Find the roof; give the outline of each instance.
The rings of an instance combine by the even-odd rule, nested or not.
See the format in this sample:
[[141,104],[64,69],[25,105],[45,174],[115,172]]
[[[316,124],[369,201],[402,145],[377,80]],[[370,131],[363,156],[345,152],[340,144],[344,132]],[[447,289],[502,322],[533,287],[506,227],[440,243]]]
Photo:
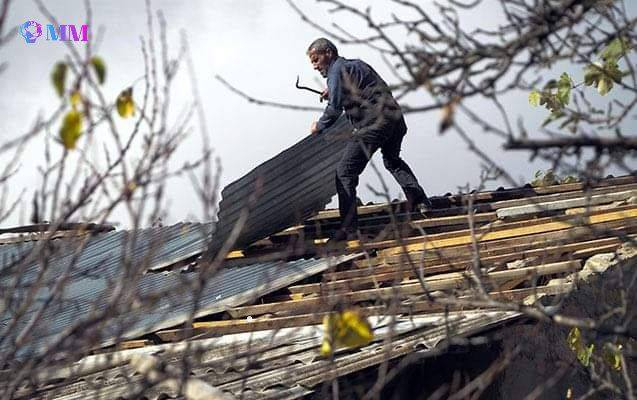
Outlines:
[[[590,256],[615,252],[637,233],[637,208],[634,204],[637,177],[626,176],[593,182],[518,188],[433,197],[435,209],[425,216],[406,213],[402,202],[359,206],[361,237],[337,249],[325,247],[325,240],[338,224],[337,210],[316,211],[331,192],[331,176],[320,167],[308,170],[319,175],[317,193],[289,181],[264,180],[264,197],[257,199],[235,249],[227,256],[223,268],[210,263],[205,250],[215,247],[239,218],[241,202],[260,178],[289,165],[318,144],[308,141],[260,167],[225,189],[217,228],[212,224],[179,224],[169,227],[99,233],[70,240],[5,244],[0,247],[1,266],[0,285],[5,291],[19,281],[15,300],[35,287],[35,301],[24,311],[9,303],[0,320],[0,350],[11,367],[50,351],[62,356],[73,344],[66,338],[79,336],[88,339],[94,352],[79,360],[41,365],[14,395],[18,396],[69,398],[134,396],[143,381],[130,362],[140,354],[162,354],[167,364],[183,368],[183,359],[189,359],[190,376],[232,395],[247,398],[299,398],[315,391],[320,383],[416,352],[433,352],[449,338],[471,336],[517,320],[523,315],[520,305],[531,304],[541,297],[558,297],[574,290],[573,274],[585,267]],[[375,337],[368,345],[339,349],[330,357],[320,356],[324,317],[350,308],[369,320]],[[88,336],[68,331],[110,310],[106,320],[91,326]],[[146,396],[179,395],[166,387],[156,386]],[[64,296],[48,297],[60,281],[65,284]],[[0,381],[11,380],[11,374],[0,371]],[[276,189],[278,184],[292,190],[286,195]],[[138,296],[132,299],[117,294],[130,292]],[[501,300],[508,300],[507,307],[496,307]],[[310,157],[304,163],[316,164],[318,159]],[[288,205],[296,201],[301,205],[293,210]],[[23,341],[14,354],[15,341]],[[295,200],[281,201],[291,195]]]

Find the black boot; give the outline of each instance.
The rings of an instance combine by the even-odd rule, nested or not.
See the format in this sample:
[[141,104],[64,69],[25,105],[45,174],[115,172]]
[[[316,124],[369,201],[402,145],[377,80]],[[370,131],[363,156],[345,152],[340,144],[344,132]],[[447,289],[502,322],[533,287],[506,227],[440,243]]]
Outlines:
[[350,229],[340,228],[331,235],[327,243],[341,242],[344,241],[355,240],[359,239],[358,231],[354,229]]
[[407,197],[406,207],[406,211],[409,213],[419,212],[419,213],[423,214],[430,211],[433,207],[431,202],[423,191],[417,191],[413,190],[405,189],[406,199]]

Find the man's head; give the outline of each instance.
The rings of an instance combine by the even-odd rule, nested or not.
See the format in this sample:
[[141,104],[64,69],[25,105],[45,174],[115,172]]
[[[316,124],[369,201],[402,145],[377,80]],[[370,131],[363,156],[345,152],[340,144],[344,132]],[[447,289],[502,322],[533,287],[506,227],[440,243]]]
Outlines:
[[327,77],[327,70],[331,63],[338,55],[338,51],[335,45],[329,40],[325,38],[319,38],[312,42],[308,48],[307,53],[314,69],[319,71],[323,77]]

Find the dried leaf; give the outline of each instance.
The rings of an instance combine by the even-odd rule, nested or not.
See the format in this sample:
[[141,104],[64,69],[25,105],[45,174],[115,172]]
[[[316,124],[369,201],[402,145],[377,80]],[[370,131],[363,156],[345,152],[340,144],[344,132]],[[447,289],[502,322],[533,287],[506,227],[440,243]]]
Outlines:
[[442,109],[442,117],[439,126],[439,134],[444,133],[447,129],[453,125],[454,121],[456,101],[451,101],[445,105]]

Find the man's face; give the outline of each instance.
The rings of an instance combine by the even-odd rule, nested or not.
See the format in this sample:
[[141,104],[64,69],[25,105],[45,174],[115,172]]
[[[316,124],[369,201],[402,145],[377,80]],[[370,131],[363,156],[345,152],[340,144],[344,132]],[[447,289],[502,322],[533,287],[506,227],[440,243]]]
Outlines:
[[332,59],[332,55],[331,52],[319,52],[312,48],[308,55],[310,59],[312,65],[314,69],[320,72],[323,77],[327,77],[327,71],[329,66]]

